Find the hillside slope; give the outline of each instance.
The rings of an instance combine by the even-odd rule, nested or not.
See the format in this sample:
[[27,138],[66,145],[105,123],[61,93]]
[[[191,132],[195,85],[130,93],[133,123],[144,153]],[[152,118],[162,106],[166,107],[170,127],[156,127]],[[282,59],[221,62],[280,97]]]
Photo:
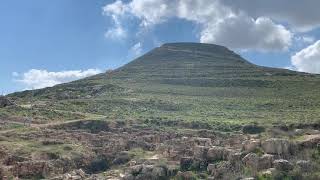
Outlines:
[[7,96],[22,106],[13,108],[6,108],[1,110],[6,116],[14,114],[18,116],[30,114],[40,123],[47,121],[63,121],[69,119],[97,117],[105,117],[109,119],[128,119],[140,121],[149,125],[164,126],[166,127],[179,124],[189,128],[200,128],[226,130],[237,130],[244,124],[250,123],[275,124],[290,123],[294,124],[319,122],[320,106],[320,94],[318,90],[320,86],[320,76],[280,69],[257,66],[247,61],[235,53],[222,46],[208,44],[190,43],[169,43],[155,49],[118,69],[84,79],[39,90],[19,92]]

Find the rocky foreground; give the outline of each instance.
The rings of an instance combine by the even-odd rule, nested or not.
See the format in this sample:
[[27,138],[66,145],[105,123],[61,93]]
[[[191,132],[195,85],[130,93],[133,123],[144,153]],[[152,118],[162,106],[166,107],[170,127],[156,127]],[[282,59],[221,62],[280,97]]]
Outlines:
[[41,127],[32,127],[26,131],[9,131],[1,132],[0,141],[0,178],[5,179],[50,179],[54,180],[65,179],[123,179],[127,180],[172,179],[287,179],[320,179],[320,131],[317,125],[306,127],[274,127],[266,130],[253,125],[245,127],[242,132],[232,133],[221,133],[205,130],[195,130],[185,129],[180,131],[155,129],[140,125],[136,122],[124,121],[114,121],[116,122],[83,120]]

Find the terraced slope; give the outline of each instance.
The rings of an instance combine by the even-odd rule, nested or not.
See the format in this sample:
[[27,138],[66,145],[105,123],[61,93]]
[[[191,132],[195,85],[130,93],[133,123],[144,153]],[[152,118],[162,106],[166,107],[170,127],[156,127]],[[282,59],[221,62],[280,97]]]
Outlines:
[[[39,90],[14,93],[7,96],[15,101],[20,107],[9,107],[0,110],[2,116],[6,116],[30,114],[40,123],[45,123],[49,121],[63,121],[70,119],[101,117],[112,119],[136,120],[148,126],[176,127],[214,129],[229,131],[239,130],[243,124],[256,123],[265,125],[282,124],[310,124],[319,123],[320,105],[320,76],[280,69],[257,66],[247,61],[235,53],[224,47],[210,44],[188,43],[170,43],[155,49],[118,69],[77,81]],[[34,101],[32,108],[30,106],[30,100]]]

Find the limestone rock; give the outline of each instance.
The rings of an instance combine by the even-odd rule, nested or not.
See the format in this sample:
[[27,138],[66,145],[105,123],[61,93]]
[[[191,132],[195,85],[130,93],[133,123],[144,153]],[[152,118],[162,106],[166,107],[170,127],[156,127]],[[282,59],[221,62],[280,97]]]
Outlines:
[[143,167],[142,165],[136,165],[129,168],[129,174],[131,174],[136,175],[140,173]]
[[273,166],[274,156],[269,154],[265,154],[259,158],[259,169],[268,169],[272,167]]
[[16,176],[22,177],[35,176],[42,176],[45,171],[46,167],[47,167],[47,163],[44,161],[27,161],[25,162],[18,162],[18,163],[14,165],[14,173],[12,173]]
[[214,146],[209,149],[208,150],[207,154],[207,158],[210,162],[211,161],[223,160],[225,157],[226,152],[224,151],[226,151],[225,148],[217,146]]
[[222,178],[222,177],[230,172],[232,172],[232,166],[230,162],[226,161],[224,161],[214,164],[209,164],[207,168],[207,172],[208,171],[210,175],[212,175],[216,178]]
[[242,160],[245,165],[253,169],[257,169],[258,168],[259,158],[257,154],[253,153],[250,153],[246,155]]
[[190,171],[183,172],[179,171],[177,175],[178,180],[179,179],[188,180],[195,180],[198,178],[194,177],[194,174]]
[[269,154],[283,155],[287,156],[287,155],[291,154],[290,149],[291,144],[290,143],[288,140],[284,139],[272,138],[273,139],[269,139],[262,142],[262,148],[264,151],[265,152]]
[[311,135],[306,135],[304,138],[304,140],[300,141],[299,144],[302,148],[313,148],[317,147],[317,146],[320,142],[320,134],[315,134]]
[[306,171],[307,172],[311,170],[311,165],[310,161],[302,160],[300,160],[296,162],[296,164],[302,171]]
[[275,160],[273,163],[275,168],[280,171],[288,171],[293,169],[293,165],[287,160],[281,159],[277,159],[279,160]]
[[255,150],[256,148],[260,146],[260,140],[248,140],[244,142],[243,143],[243,151],[247,152],[251,152]]

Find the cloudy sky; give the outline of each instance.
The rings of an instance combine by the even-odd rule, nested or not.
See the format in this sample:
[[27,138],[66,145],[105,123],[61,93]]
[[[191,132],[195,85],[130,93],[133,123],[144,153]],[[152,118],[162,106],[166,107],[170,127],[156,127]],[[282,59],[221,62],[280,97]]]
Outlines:
[[40,88],[74,80],[92,75],[121,66],[136,57],[166,42],[195,42],[212,43],[224,45],[239,53],[253,63],[261,65],[284,68],[313,73],[320,73],[320,0],[270,0],[266,1],[240,0],[102,0],[31,0],[27,1],[15,0],[2,0],[0,6],[0,68],[0,94],[34,88]]

